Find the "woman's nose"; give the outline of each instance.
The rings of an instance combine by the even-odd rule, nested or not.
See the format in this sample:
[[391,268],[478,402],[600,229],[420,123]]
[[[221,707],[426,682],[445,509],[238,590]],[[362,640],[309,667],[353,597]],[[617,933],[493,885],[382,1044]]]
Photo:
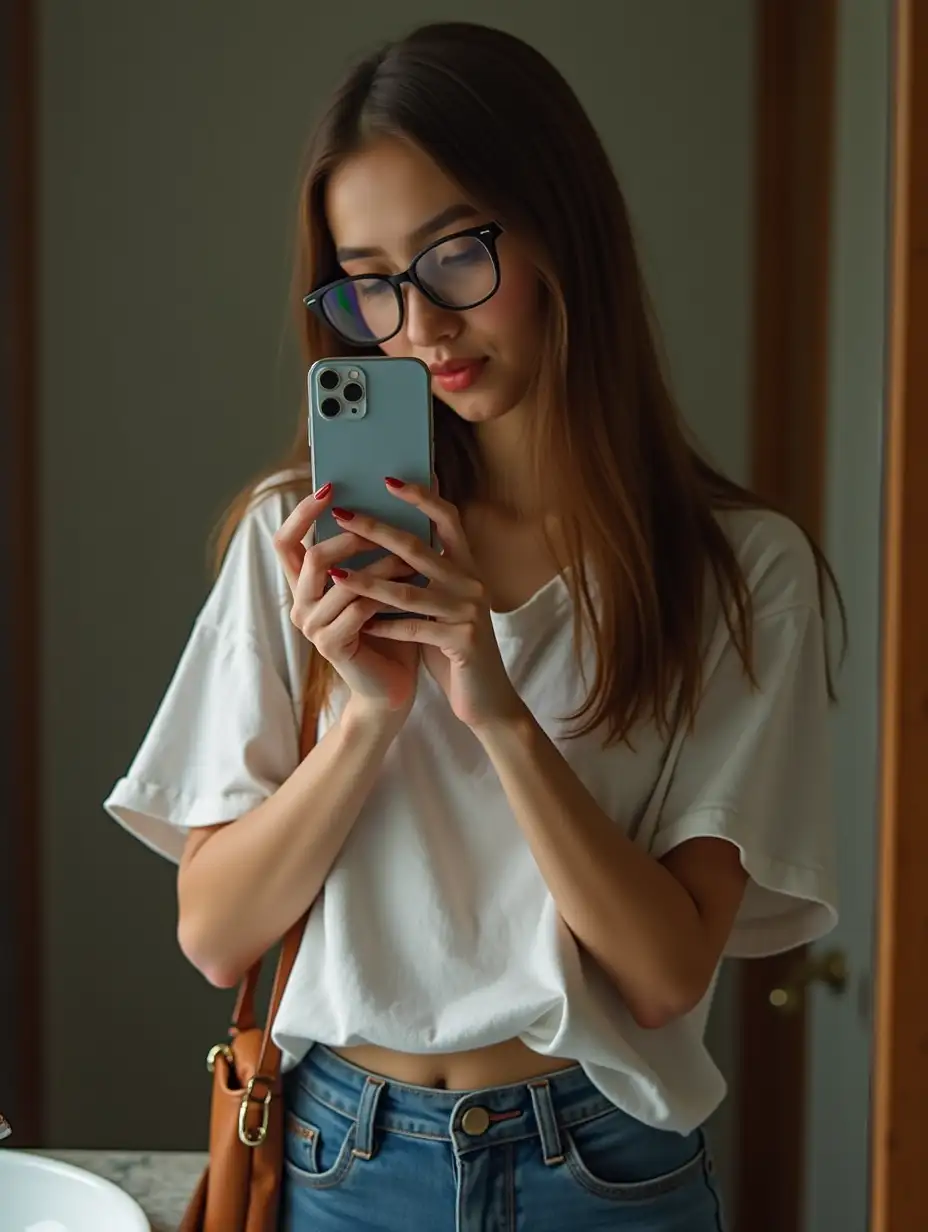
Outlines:
[[447,340],[454,337],[461,328],[460,314],[433,303],[415,287],[408,286],[404,288],[405,294],[405,331],[409,342],[414,346],[427,347],[441,340]]

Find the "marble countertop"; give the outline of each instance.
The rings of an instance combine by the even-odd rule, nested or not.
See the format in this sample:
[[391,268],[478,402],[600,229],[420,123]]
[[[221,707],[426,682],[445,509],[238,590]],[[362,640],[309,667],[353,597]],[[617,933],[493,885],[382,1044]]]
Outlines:
[[137,1201],[150,1221],[153,1232],[176,1232],[189,1199],[207,1162],[207,1154],[191,1152],[150,1152],[91,1150],[62,1150],[46,1149],[32,1152],[83,1168],[114,1183]]

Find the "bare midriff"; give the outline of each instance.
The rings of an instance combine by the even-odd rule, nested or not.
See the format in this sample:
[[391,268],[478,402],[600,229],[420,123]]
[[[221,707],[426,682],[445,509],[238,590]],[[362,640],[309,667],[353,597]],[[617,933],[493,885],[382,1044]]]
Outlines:
[[399,1052],[373,1045],[330,1048],[337,1054],[354,1065],[395,1081],[418,1086],[461,1091],[500,1086],[531,1079],[576,1066],[575,1060],[539,1055],[516,1038],[490,1047],[447,1054],[414,1054]]

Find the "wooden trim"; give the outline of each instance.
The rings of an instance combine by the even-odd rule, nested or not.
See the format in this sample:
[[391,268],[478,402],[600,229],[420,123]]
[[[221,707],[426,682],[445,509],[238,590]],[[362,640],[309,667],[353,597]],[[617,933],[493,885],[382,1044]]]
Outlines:
[[763,496],[784,507],[813,534],[819,535],[823,520],[827,413],[829,249],[837,25],[835,0],[760,0],[758,31],[753,400],[752,483]]
[[[752,486],[817,537],[821,535],[824,503],[827,411],[829,254],[837,23],[836,0],[757,0],[757,104]],[[768,1000],[770,990],[786,982],[803,952],[796,952],[742,964],[740,987],[740,1042],[738,1097],[739,1155],[735,1186],[735,1227],[746,1232],[791,1232],[799,1226],[803,1192],[806,1068],[806,1017],[801,1011],[787,1018],[776,1014]]]
[[928,862],[928,778],[925,767],[928,744],[928,570],[925,558],[928,537],[928,395],[928,185],[928,5],[898,0],[895,15],[894,131],[889,349],[888,421],[883,600],[883,663],[880,860],[878,895],[876,1008],[872,1135],[872,1232],[921,1232],[928,1227],[928,1200],[925,1116],[928,1105],[928,984],[924,959],[928,937],[928,895],[924,886]]
[[12,1123],[16,1146],[37,1145],[42,1142],[41,1019],[42,951],[39,902],[40,851],[37,785],[39,780],[38,496],[36,362],[36,136],[34,10],[32,0],[15,0],[3,8],[0,35],[0,81],[4,81],[2,158],[7,165],[8,196],[0,237],[0,280],[6,353],[2,369],[2,397],[7,406],[10,449],[3,467],[3,558],[9,562],[3,624],[9,629],[8,644],[0,648],[11,689],[7,702],[11,709],[10,733],[4,755],[9,757],[12,797],[4,801],[0,855],[9,859],[8,900],[4,903],[3,922],[10,921],[14,943],[10,973],[12,1052],[0,1060],[0,1107]]

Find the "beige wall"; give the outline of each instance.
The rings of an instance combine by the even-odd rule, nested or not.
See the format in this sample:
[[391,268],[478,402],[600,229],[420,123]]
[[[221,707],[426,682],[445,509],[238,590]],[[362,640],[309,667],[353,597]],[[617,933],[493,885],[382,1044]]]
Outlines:
[[[50,1140],[61,1146],[192,1147],[203,1141],[207,1089],[202,1055],[222,1032],[230,997],[209,989],[181,958],[174,943],[174,870],[122,834],[101,812],[100,801],[135,749],[170,673],[206,586],[204,539],[224,500],[292,434],[301,374],[281,346],[296,162],[314,107],[356,51],[419,20],[444,16],[497,22],[529,38],[566,72],[590,110],[619,168],[638,228],[678,390],[689,419],[712,453],[738,477],[745,467],[752,102],[752,5],[735,0],[510,1],[502,11],[486,0],[311,5],[295,0],[262,4],[45,0],[42,31],[41,406],[44,560],[44,804],[48,1105]],[[724,1067],[731,1058],[730,989],[724,984],[712,1033]]]

